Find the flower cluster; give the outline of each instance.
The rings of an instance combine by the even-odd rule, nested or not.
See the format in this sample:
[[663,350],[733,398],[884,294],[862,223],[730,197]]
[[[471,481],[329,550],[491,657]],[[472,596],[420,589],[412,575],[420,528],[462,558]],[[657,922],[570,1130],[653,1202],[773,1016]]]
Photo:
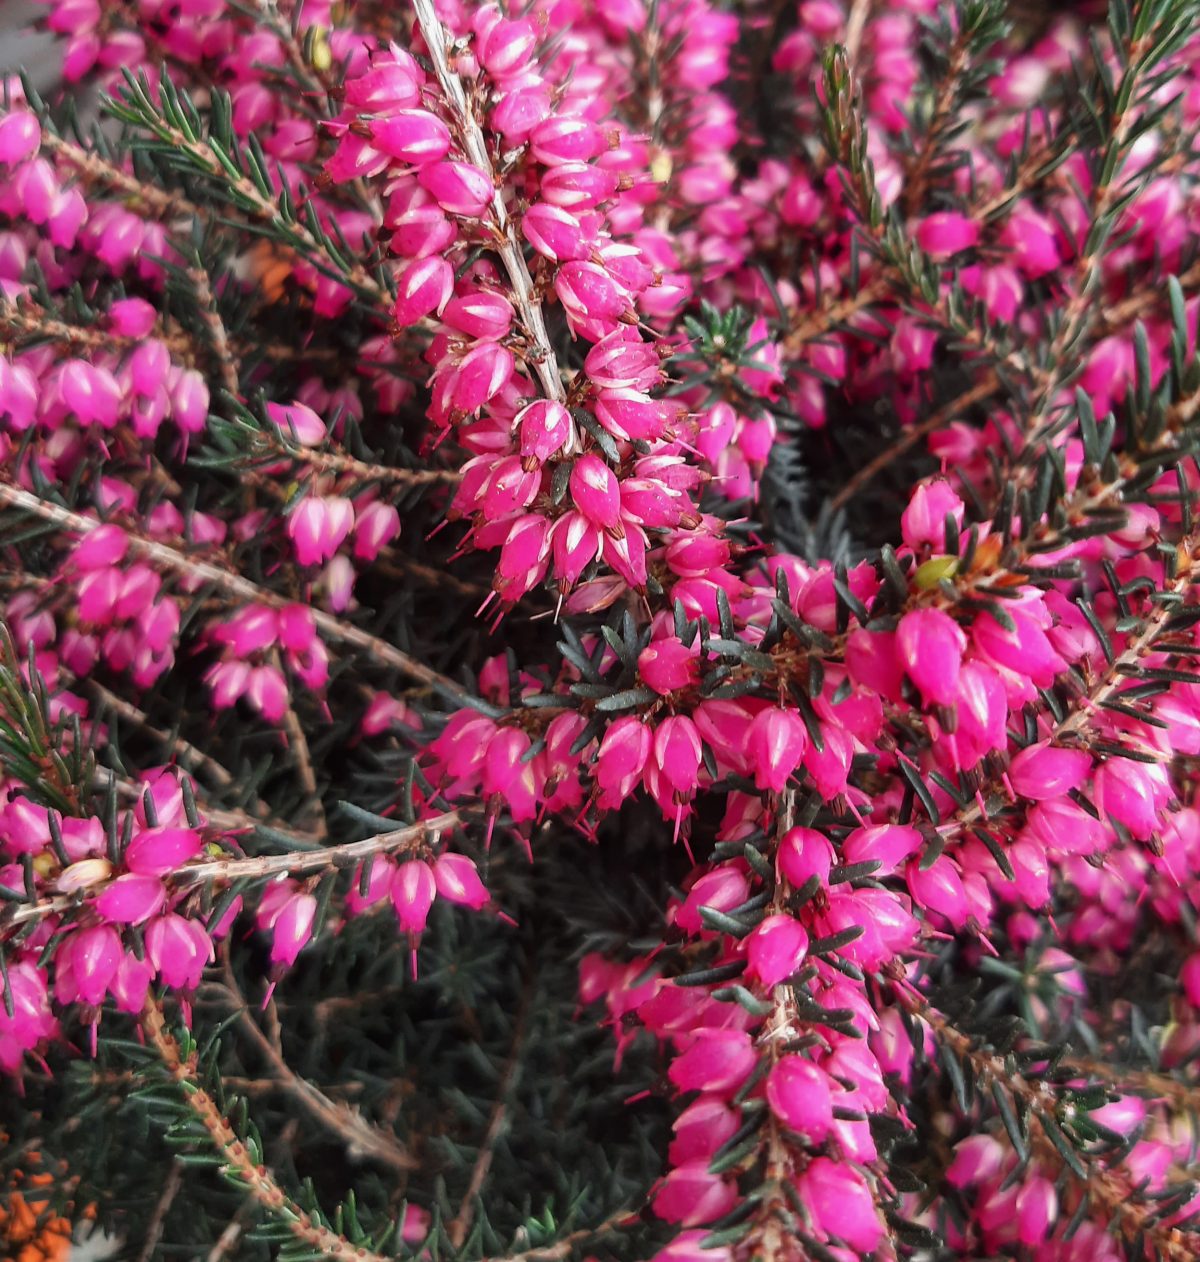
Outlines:
[[[204,981],[260,960],[264,995],[384,913],[412,981],[447,904],[536,938],[580,851],[595,843],[618,883],[659,899],[650,935],[613,935],[558,907],[577,947],[579,1019],[611,1026],[617,1073],[652,1055],[674,1123],[636,1207],[669,1233],[644,1246],[664,1262],[785,1257],[1189,1258],[1200,1254],[1192,1064],[1200,1047],[1200,671],[1197,426],[1200,422],[1200,17],[1194,0],[1115,0],[1109,20],[1009,13],[1000,0],[715,5],[711,0],[535,0],[530,5],[414,0],[412,7],[48,0],[64,84],[101,86],[120,142],[10,79],[0,111],[0,611],[7,629],[0,666],[0,1068],[18,1079],[76,1035],[135,1018],[176,1084],[198,1063],[164,1032],[164,1002],[201,1025]],[[319,1257],[367,1249],[270,1186],[212,1095],[190,1092],[194,1113],[261,1208]],[[408,1174],[412,1158],[294,1075],[284,1081],[319,1121]],[[492,1158],[482,1151],[446,1237],[460,1250]],[[405,1241],[433,1221],[410,1206]],[[415,1195],[445,1196],[432,1167]]]

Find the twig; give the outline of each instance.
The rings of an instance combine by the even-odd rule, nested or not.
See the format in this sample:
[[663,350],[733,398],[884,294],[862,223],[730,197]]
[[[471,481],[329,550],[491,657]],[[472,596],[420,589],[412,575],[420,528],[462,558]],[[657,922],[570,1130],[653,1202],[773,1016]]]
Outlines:
[[182,1185],[183,1166],[177,1159],[172,1164],[162,1191],[149,1224],[143,1246],[138,1255],[138,1262],[150,1262],[161,1236],[167,1214]]
[[870,12],[874,0],[853,0],[847,20],[844,43],[848,60],[852,67],[857,61]]
[[223,967],[226,994],[232,1000],[241,1024],[272,1068],[281,1087],[318,1123],[345,1143],[349,1155],[353,1158],[370,1157],[395,1171],[406,1172],[417,1168],[417,1163],[395,1137],[372,1125],[349,1105],[335,1103],[313,1084],[296,1074],[287,1063],[280,1048],[266,1036],[254,1020],[230,966],[228,955],[224,952]]
[[241,878],[256,879],[284,874],[296,875],[332,868],[346,868],[375,855],[391,854],[423,845],[436,845],[442,834],[462,825],[465,816],[461,810],[454,810],[421,822],[357,841],[315,849],[236,859],[215,859],[182,866],[172,873],[173,879],[186,886],[217,879],[234,880]]
[[907,428],[878,455],[857,471],[831,499],[831,509],[835,511],[849,502],[871,481],[923,438],[941,428],[959,414],[990,397],[999,387],[999,380],[995,372],[988,372],[980,381],[920,422]]
[[462,481],[462,470],[436,468],[415,470],[371,463],[339,452],[326,452],[299,447],[288,443],[285,448],[288,457],[309,465],[321,472],[350,473],[365,481],[375,481],[407,486],[421,486]]
[[[296,774],[308,799],[309,805],[318,822],[318,830],[322,836],[328,836],[328,826],[325,812],[318,788],[314,766],[306,734],[289,695],[285,708],[283,719],[290,749],[294,759]],[[273,649],[270,655],[276,670],[283,676],[283,665],[278,649]]]
[[201,208],[178,193],[170,192],[144,182],[104,159],[94,151],[82,148],[42,128],[41,148],[72,166],[82,175],[105,185],[127,198],[135,199],[154,212],[159,219],[204,218]]
[[187,275],[193,287],[198,308],[207,331],[223,388],[227,393],[236,398],[240,391],[240,362],[233,350],[211,286],[209,274],[197,257],[196,264],[187,270]]
[[[282,608],[290,603],[287,598],[259,586],[237,574],[209,563],[189,557],[165,543],[130,534],[128,538],[131,551],[170,571],[196,578],[239,600],[272,608]],[[316,626],[331,639],[358,648],[382,664],[393,668],[410,678],[459,699],[466,697],[463,690],[446,677],[384,641],[319,609],[313,609],[312,614]],[[65,530],[87,535],[104,524],[11,484],[0,484],[0,504],[20,509],[56,524]]]
[[525,986],[515,1024],[511,1048],[497,1088],[495,1101],[486,1131],[480,1145],[469,1182],[454,1219],[446,1230],[455,1249],[461,1248],[470,1229],[476,1201],[484,1185],[495,1155],[495,1147],[506,1124],[508,1100],[520,1075],[520,1055],[525,1040],[534,987],[532,979]]
[[251,1200],[242,1205],[224,1229],[212,1248],[206,1256],[205,1262],[222,1262],[236,1246],[245,1228],[244,1224],[247,1208],[254,1204]]
[[170,1077],[180,1086],[182,1097],[224,1158],[227,1175],[244,1185],[257,1204],[286,1226],[298,1241],[326,1257],[352,1262],[386,1262],[383,1256],[351,1242],[318,1222],[282,1190],[266,1167],[256,1163],[215,1102],[200,1082],[194,1053],[185,1059],[175,1038],[167,1029],[164,1011],[159,1001],[149,998],[143,1011],[141,1022],[148,1041],[154,1047]]

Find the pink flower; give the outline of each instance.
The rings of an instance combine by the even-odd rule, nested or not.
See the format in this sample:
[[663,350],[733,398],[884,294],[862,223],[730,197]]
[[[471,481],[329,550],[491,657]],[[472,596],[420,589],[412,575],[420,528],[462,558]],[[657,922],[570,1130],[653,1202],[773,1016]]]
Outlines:
[[739,1112],[718,1096],[701,1095],[678,1116],[672,1126],[674,1136],[668,1152],[669,1163],[677,1166],[690,1161],[710,1160],[715,1153],[738,1130],[740,1123]]
[[804,1136],[813,1144],[818,1144],[827,1136],[833,1124],[833,1101],[827,1076],[815,1065],[799,1055],[784,1055],[773,1065],[767,1078],[766,1097],[772,1113],[788,1128]]
[[317,909],[317,900],[312,894],[296,892],[287,899],[274,917],[272,925],[271,961],[289,967],[293,965],[299,953],[311,938],[313,925]]
[[666,1221],[686,1227],[711,1222],[729,1212],[737,1201],[737,1190],[732,1181],[709,1173],[706,1161],[696,1161],[678,1166],[667,1175],[654,1194],[653,1205],[655,1214]]
[[870,1254],[882,1239],[884,1231],[871,1191],[864,1176],[852,1167],[825,1157],[819,1157],[811,1161],[796,1182],[801,1199],[812,1215],[814,1224],[825,1236],[841,1240],[861,1254]]
[[706,1029],[693,1036],[684,1052],[673,1061],[668,1072],[669,1080],[681,1091],[702,1090],[732,1096],[752,1072],[757,1060],[749,1034],[744,1031],[729,1029]]
[[159,877],[180,867],[199,853],[203,843],[199,832],[189,829],[174,827],[160,827],[144,830],[134,837],[124,854],[124,861],[130,872],[143,876]]
[[379,151],[399,161],[420,166],[436,162],[445,157],[451,147],[451,136],[445,124],[424,109],[399,109],[371,122],[370,127],[372,142]]
[[651,748],[652,730],[636,716],[623,716],[609,726],[599,746],[594,771],[595,782],[601,791],[600,805],[619,805],[629,794],[640,778]]
[[694,648],[688,648],[675,638],[653,641],[638,657],[638,668],[641,678],[660,695],[666,695],[678,689],[688,687],[696,683],[699,673],[698,651]]
[[780,793],[796,769],[808,746],[808,733],[802,719],[796,710],[768,707],[760,712],[752,722],[748,735],[748,751],[755,770],[755,783],[758,788]]
[[980,232],[979,225],[964,215],[953,212],[939,212],[930,215],[919,222],[916,229],[916,239],[922,250],[938,258],[948,257],[970,248],[978,243]]
[[816,830],[805,828],[793,828],[787,832],[781,840],[777,853],[778,870],[794,888],[801,889],[815,876],[821,885],[826,885],[834,862],[833,847],[827,838]]
[[767,988],[773,988],[788,977],[799,971],[807,955],[809,940],[808,932],[790,915],[780,913],[766,917],[746,939],[747,973],[755,977]]
[[479,877],[475,864],[467,856],[445,851],[434,863],[433,868],[437,893],[451,903],[466,906],[473,910],[479,910],[490,902],[490,896]]
[[268,402],[266,409],[268,417],[287,437],[304,446],[316,446],[325,441],[327,434],[325,424],[314,410],[299,402],[288,405]]
[[287,530],[296,550],[297,561],[302,565],[318,565],[330,559],[353,527],[355,518],[353,504],[343,497],[324,498],[316,496],[308,496],[296,507],[288,518]]
[[597,526],[618,533],[620,524],[620,498],[618,482],[615,474],[609,466],[598,457],[589,453],[580,457],[575,461],[570,474],[569,483],[572,499],[583,516]]
[[79,997],[84,1003],[95,1006],[102,1003],[109,984],[116,972],[122,955],[121,942],[116,930],[107,924],[77,930],[71,934],[60,949],[60,966],[64,964],[69,968]]
[[0,118],[0,164],[13,167],[33,156],[38,151],[41,141],[40,126],[35,115],[29,110],[15,109]]
[[1042,742],[1026,747],[1017,754],[1010,765],[1008,775],[1014,790],[1020,796],[1039,801],[1064,796],[1083,784],[1091,770],[1092,758],[1085,750],[1068,749]]
[[433,312],[440,314],[446,306],[453,291],[454,277],[450,264],[443,258],[431,256],[413,260],[397,278],[397,297],[393,313],[396,323],[402,327],[415,324],[422,318]]
[[896,632],[897,656],[905,671],[919,690],[926,704],[953,706],[957,699],[962,658],[966,647],[966,638],[959,626],[941,609],[928,608],[911,611],[902,617]]
[[430,910],[438,892],[434,871],[427,863],[417,860],[411,860],[399,864],[392,875],[390,883],[390,896],[402,930],[418,934],[424,932]]
[[946,479],[937,479],[917,486],[901,518],[901,528],[905,544],[917,551],[923,544],[942,554],[946,549],[946,517],[950,517],[961,527],[966,506]]
[[212,960],[214,954],[211,939],[198,923],[173,912],[149,920],[144,932],[147,958],[164,984],[174,989],[190,991],[198,985],[205,965]]

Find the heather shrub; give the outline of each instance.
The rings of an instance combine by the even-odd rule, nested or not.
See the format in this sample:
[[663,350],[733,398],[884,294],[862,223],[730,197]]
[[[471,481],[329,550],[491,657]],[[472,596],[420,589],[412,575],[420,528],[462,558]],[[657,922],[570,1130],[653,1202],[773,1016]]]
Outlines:
[[7,78],[0,113],[0,1165],[13,1223],[94,1220],[124,1258],[691,1262],[981,1258],[1089,1262],[1200,1257],[1200,811],[1200,463],[1200,3],[1132,0],[1057,10],[995,0],[533,0],[525,7],[472,0],[47,0],[61,71],[54,92]]

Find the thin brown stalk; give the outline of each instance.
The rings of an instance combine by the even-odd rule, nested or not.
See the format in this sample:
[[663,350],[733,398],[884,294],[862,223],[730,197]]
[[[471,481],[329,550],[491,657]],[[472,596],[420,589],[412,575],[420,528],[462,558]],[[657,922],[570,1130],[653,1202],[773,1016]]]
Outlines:
[[994,371],[988,373],[977,383],[918,423],[905,429],[875,457],[852,475],[832,499],[831,506],[834,511],[852,501],[876,476],[902,456],[922,439],[950,422],[958,415],[991,397],[999,387],[999,379]]
[[[282,608],[290,603],[286,597],[259,586],[232,571],[186,555],[168,544],[130,534],[130,550],[167,571],[197,579],[238,600],[272,608]],[[461,688],[446,677],[390,644],[319,609],[313,609],[313,617],[317,628],[330,639],[358,649],[381,665],[395,669],[410,679],[458,697],[464,696]],[[11,484],[0,484],[0,505],[22,510],[56,524],[64,530],[85,535],[98,528],[102,523]]]
[[351,1242],[318,1222],[285,1193],[265,1166],[257,1164],[212,1097],[201,1084],[195,1056],[184,1057],[177,1041],[167,1028],[165,1014],[159,1000],[149,999],[143,1011],[141,1023],[148,1042],[153,1046],[170,1077],[179,1085],[183,1098],[224,1159],[226,1175],[243,1185],[257,1204],[270,1215],[285,1224],[299,1242],[326,1257],[349,1262],[386,1262],[383,1256]]
[[171,1166],[161,1194],[150,1221],[142,1248],[138,1255],[138,1262],[151,1262],[162,1234],[166,1217],[182,1186],[183,1178],[183,1165],[178,1161],[174,1161]]
[[144,182],[103,158],[93,150],[85,149],[43,128],[41,143],[42,149],[52,156],[64,161],[86,179],[96,182],[144,206],[162,220],[180,220],[204,218],[201,208],[179,193],[162,189]]
[[269,1063],[279,1086],[321,1126],[344,1142],[348,1155],[353,1159],[370,1158],[397,1172],[406,1172],[417,1168],[417,1162],[396,1137],[373,1125],[347,1104],[334,1102],[312,1083],[296,1074],[287,1063],[280,1047],[265,1034],[254,1019],[226,957],[223,962],[225,992],[238,1015],[240,1025],[250,1037],[261,1054]]
[[220,380],[225,391],[236,398],[240,391],[240,361],[232,348],[228,334],[218,308],[207,270],[200,266],[188,268],[187,274],[194,290],[198,309],[207,331]]
[[454,810],[415,824],[405,826],[361,840],[313,849],[244,858],[212,859],[183,866],[172,874],[176,882],[189,886],[216,880],[257,879],[285,874],[296,876],[335,868],[346,869],[376,855],[397,853],[424,845],[436,845],[442,834],[461,826],[465,817],[461,810]]
[[[289,749],[292,756],[297,777],[306,795],[309,809],[316,818],[318,831],[321,836],[328,835],[328,825],[317,782],[314,764],[306,734],[290,695],[284,711],[283,721]],[[274,648],[271,652],[271,660],[276,670],[283,675],[283,665],[280,653]]]
[[533,985],[530,981],[525,987],[515,1025],[511,1048],[497,1087],[495,1102],[473,1166],[471,1176],[455,1217],[446,1230],[456,1250],[461,1248],[470,1229],[476,1204],[494,1160],[496,1146],[507,1122],[509,1100],[520,1074],[521,1055],[527,1035],[533,990]]

